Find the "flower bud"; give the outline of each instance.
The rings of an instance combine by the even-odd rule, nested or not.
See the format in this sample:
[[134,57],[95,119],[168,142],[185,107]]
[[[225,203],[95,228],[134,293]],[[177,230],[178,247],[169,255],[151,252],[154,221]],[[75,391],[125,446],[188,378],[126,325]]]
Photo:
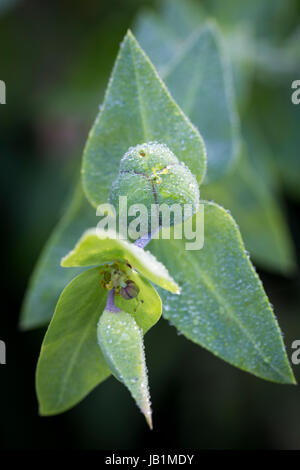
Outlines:
[[126,282],[126,286],[121,288],[120,292],[122,296],[125,300],[130,300],[138,296],[139,290],[138,286],[133,281],[129,280],[127,281]]
[[[176,204],[181,206],[181,223],[185,217],[183,205],[189,205],[189,209],[185,212],[190,216],[197,211],[199,200],[199,189],[196,179],[190,171],[173,153],[166,145],[152,142],[131,147],[123,157],[120,163],[119,173],[117,178],[112,185],[109,197],[110,204],[113,204],[118,214],[119,196],[127,196],[127,203],[128,207],[134,204],[142,204],[147,208],[149,223],[148,229],[151,233],[150,221],[151,207],[159,206],[166,203],[170,209],[172,205]],[[174,225],[174,215],[172,211],[170,213],[170,225]],[[159,226],[165,225],[160,217]]]

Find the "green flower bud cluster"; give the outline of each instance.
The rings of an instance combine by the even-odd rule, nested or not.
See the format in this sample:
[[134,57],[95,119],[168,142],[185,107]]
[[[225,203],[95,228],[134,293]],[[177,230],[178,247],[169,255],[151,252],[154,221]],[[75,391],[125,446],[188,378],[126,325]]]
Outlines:
[[[187,204],[190,206],[189,216],[196,212],[199,204],[199,188],[196,179],[190,171],[174,154],[166,145],[154,142],[141,144],[130,148],[121,160],[118,177],[112,185],[109,197],[109,202],[118,210],[119,196],[127,196],[127,202],[128,206],[135,204],[143,204],[150,215],[151,205],[159,205],[166,204],[169,206],[176,204],[182,205],[182,223],[184,219],[183,206]],[[173,216],[170,221],[172,226],[174,222]]]

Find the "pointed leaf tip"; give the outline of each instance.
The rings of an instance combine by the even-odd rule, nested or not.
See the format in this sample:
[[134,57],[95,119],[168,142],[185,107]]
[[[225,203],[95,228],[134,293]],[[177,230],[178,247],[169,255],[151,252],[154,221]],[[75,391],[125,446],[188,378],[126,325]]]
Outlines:
[[115,313],[105,310],[101,316],[98,325],[98,342],[101,350],[114,376],[126,386],[142,412],[151,430],[152,428],[152,417],[148,384],[147,370],[145,360],[143,340],[142,332],[131,315],[122,311]]
[[[163,291],[161,292],[164,308],[164,317],[189,339],[209,350],[224,360],[263,379],[279,383],[291,384],[295,382],[278,323],[260,280],[252,265],[244,247],[238,227],[229,213],[221,207],[211,202],[205,204],[205,239],[204,248],[199,251],[186,251],[184,241],[177,240],[154,240],[151,246],[154,253],[157,251],[170,271],[175,274],[175,278],[182,285],[182,294],[178,299]],[[175,251],[177,256],[172,256]]]
[[118,175],[118,168],[120,160],[130,147],[141,143],[154,141],[163,143],[168,146],[178,159],[186,164],[199,183],[203,180],[206,168],[206,155],[204,142],[198,131],[185,115],[174,100],[149,59],[129,30],[122,43],[111,77],[102,108],[90,133],[84,152],[82,167],[83,186],[88,199],[95,207],[107,200],[111,185]]

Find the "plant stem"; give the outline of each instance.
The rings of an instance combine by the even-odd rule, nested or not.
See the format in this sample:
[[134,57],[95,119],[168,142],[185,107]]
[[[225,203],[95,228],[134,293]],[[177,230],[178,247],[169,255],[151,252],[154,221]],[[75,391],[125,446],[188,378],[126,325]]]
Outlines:
[[108,294],[107,301],[106,305],[105,310],[107,310],[113,313],[117,313],[121,311],[120,309],[115,306],[114,299],[114,289],[111,289]]
[[[151,241],[152,237],[156,232],[155,230],[155,233],[149,233],[145,235],[144,235],[140,238],[134,242],[134,245],[139,246],[137,247],[143,248]],[[159,226],[158,231],[160,228]]]

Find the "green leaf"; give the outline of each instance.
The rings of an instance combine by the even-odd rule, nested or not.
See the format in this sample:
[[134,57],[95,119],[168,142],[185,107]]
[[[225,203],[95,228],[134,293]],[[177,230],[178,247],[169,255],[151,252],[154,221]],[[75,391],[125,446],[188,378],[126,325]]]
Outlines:
[[205,16],[199,5],[188,1],[165,0],[160,5],[158,14],[150,10],[146,9],[142,11],[138,15],[134,25],[134,32],[137,39],[152,61],[157,68],[161,76],[163,76],[163,70],[168,64],[184,46],[184,42],[194,30],[198,28],[203,23]]
[[72,269],[68,270],[64,269],[60,266],[60,260],[74,245],[84,230],[88,227],[95,226],[97,222],[95,210],[89,204],[83,194],[80,183],[76,188],[66,212],[61,220],[54,230],[40,256],[30,280],[23,306],[20,323],[21,328],[28,329],[45,325],[49,322],[54,312],[56,304],[62,290],[82,269]]
[[244,158],[241,163],[247,160],[250,167],[249,170],[251,176],[255,181],[257,177],[262,184],[276,197],[280,191],[280,181],[273,152],[272,152],[270,144],[265,135],[263,130],[260,126],[255,112],[251,117],[249,110],[246,125],[243,129],[244,141],[244,151],[242,155]]
[[268,84],[270,79],[281,82],[285,88],[287,81],[289,82],[298,76],[299,69],[300,49],[299,45],[300,35],[300,28],[298,27],[283,41],[275,43],[268,38],[260,39],[256,45],[257,53],[252,59],[258,71],[258,78]]
[[105,310],[101,316],[98,325],[98,342],[104,356],[114,376],[126,386],[144,415],[151,429],[152,429],[152,423],[150,401],[148,386],[147,369],[146,369],[142,331],[138,326],[132,316],[125,312],[120,311],[116,313]]
[[196,3],[192,0],[164,0],[160,6],[160,16],[163,20],[165,27],[167,28],[175,34],[179,40],[185,39],[188,35],[202,24],[206,16],[206,12],[198,2]]
[[158,76],[153,66],[138,44],[133,35],[129,32],[123,41],[108,87],[103,106],[90,133],[85,149],[82,169],[83,185],[88,198],[92,204],[96,206],[107,201],[108,194],[112,183],[117,177],[120,160],[129,147],[152,141],[157,141],[168,146],[178,159],[184,162],[195,176],[200,184],[204,176],[206,164],[204,143],[198,132],[174,101],[163,83]]
[[291,2],[283,0],[253,0],[250,2],[243,2],[239,0],[228,0],[225,2],[218,0],[211,0],[210,2],[206,2],[208,13],[216,18],[223,24],[224,28],[229,29],[236,26],[236,24],[240,24],[250,27],[255,31],[255,35],[259,38],[264,37],[276,37],[284,35],[293,15],[297,15],[295,8],[296,2]]
[[152,251],[162,259],[177,281],[182,287],[182,293],[178,298],[162,291],[163,305],[163,315],[190,340],[204,347],[226,361],[261,378],[280,383],[295,383],[285,350],[280,330],[262,285],[245,251],[237,225],[229,214],[222,208],[213,203],[205,203],[205,237],[203,250],[197,251],[185,251],[185,241],[173,240],[153,240],[150,246]]
[[[258,105],[258,111],[261,115],[262,122],[266,122],[264,129],[268,136],[278,169],[279,176],[283,184],[285,189],[291,196],[297,200],[300,198],[300,187],[299,183],[300,167],[299,149],[300,143],[299,129],[300,127],[300,105],[293,104],[291,100],[291,95],[294,89],[290,88],[288,97],[285,81],[283,89],[277,86],[273,87],[268,91],[266,103]],[[291,86],[292,79],[289,85]]]
[[63,267],[86,266],[98,265],[119,260],[125,260],[134,268],[151,281],[160,286],[174,293],[180,293],[179,287],[170,276],[167,270],[152,254],[133,244],[127,242],[126,240],[116,239],[117,233],[102,231],[99,229],[90,229],[85,232],[72,251],[63,258],[61,264]]
[[169,65],[163,76],[171,93],[183,110],[200,131],[205,141],[208,161],[206,183],[221,177],[233,163],[238,153],[238,132],[237,118],[231,85],[231,73],[227,64],[223,45],[220,33],[213,24],[208,24],[193,34],[185,44],[181,51]]
[[[183,110],[200,131],[206,144],[208,164],[205,182],[213,181],[220,178],[234,162],[238,154],[239,146],[238,121],[233,93],[231,72],[221,34],[213,23],[206,23],[204,27],[199,28],[200,20],[195,21],[197,15],[188,13],[189,8],[183,8],[186,12],[181,11],[183,6],[181,2],[175,2],[174,7],[171,2],[167,2],[166,14],[170,10],[171,15],[165,14],[163,19],[153,14],[145,13],[139,18],[137,25],[138,38],[158,69],[172,95]],[[180,33],[179,22],[183,26]]]
[[221,181],[204,187],[201,195],[207,199],[213,199],[217,202],[221,202],[226,208],[230,210],[233,216],[239,225],[247,249],[250,253],[251,257],[256,263],[264,268],[284,274],[288,274],[294,271],[295,267],[293,248],[292,242],[289,233],[288,227],[277,200],[260,174],[252,168],[245,158],[242,158],[234,171]]
[[136,37],[141,46],[146,52],[157,69],[160,75],[163,76],[163,70],[176,55],[182,47],[182,42],[176,33],[172,31],[172,29],[168,28],[162,17],[151,11],[146,10],[140,13],[137,18],[133,29]]
[[226,31],[225,40],[225,46],[227,53],[230,58],[232,66],[233,84],[235,92],[236,100],[238,104],[239,112],[243,114],[243,118],[242,123],[245,119],[245,109],[251,98],[251,94],[255,69],[254,61],[253,59],[257,54],[257,50],[253,38],[254,31],[250,30],[245,24],[237,24],[235,28],[229,31]]
[[99,268],[93,268],[82,273],[73,280],[64,290],[60,297],[54,314],[43,342],[37,368],[36,383],[40,411],[40,415],[53,415],[67,410],[84,398],[91,390],[111,374],[97,344],[97,324],[99,316],[105,307],[107,294],[99,285]]
[[138,287],[140,291],[137,298],[134,298],[130,300],[126,300],[120,295],[115,297],[115,303],[117,307],[126,312],[131,314],[134,318],[139,327],[143,330],[144,334],[160,319],[162,311],[162,303],[160,297],[154,288],[145,277],[132,271],[131,270],[129,277]]

